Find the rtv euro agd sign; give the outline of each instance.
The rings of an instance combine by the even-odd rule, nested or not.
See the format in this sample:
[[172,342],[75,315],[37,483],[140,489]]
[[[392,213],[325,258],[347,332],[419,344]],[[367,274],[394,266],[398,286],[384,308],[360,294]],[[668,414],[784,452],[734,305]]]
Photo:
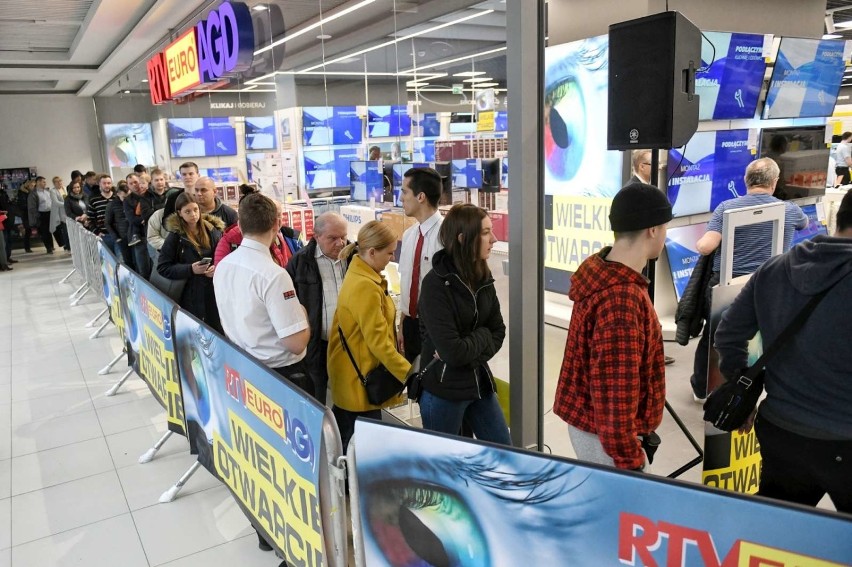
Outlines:
[[247,5],[241,2],[224,2],[195,25],[147,62],[147,71],[152,104],[162,104],[190,92],[201,85],[216,82],[225,76],[248,69],[253,59],[254,43],[254,32],[250,11]]

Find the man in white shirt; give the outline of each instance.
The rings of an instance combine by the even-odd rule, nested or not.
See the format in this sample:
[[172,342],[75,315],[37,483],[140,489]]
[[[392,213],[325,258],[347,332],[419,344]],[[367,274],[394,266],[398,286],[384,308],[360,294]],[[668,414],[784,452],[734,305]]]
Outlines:
[[290,275],[273,261],[269,248],[277,236],[279,228],[278,208],[272,200],[259,193],[245,197],[239,207],[240,226],[243,236],[242,244],[218,264],[213,280],[221,323],[227,337],[258,360],[311,395],[315,390],[303,364],[310,333],[306,312],[299,302]]
[[399,259],[400,285],[401,292],[400,303],[402,318],[398,335],[399,347],[408,361],[413,361],[421,351],[419,321],[417,315],[420,290],[424,276],[432,269],[432,259],[435,253],[443,248],[439,238],[442,216],[437,209],[442,189],[441,175],[432,168],[411,168],[404,175],[402,187],[401,200],[405,215],[416,219],[417,223],[403,233]]

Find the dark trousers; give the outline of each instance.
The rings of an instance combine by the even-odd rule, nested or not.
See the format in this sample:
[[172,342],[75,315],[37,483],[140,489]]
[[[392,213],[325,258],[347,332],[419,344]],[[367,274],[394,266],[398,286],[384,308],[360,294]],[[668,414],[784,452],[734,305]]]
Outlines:
[[25,209],[21,216],[24,229],[23,233],[23,237],[24,247],[26,252],[31,252],[31,232],[32,228],[29,222],[28,218],[28,214]]
[[39,211],[39,224],[38,229],[39,235],[47,251],[50,252],[54,250],[53,236],[50,230],[50,211],[44,212]]
[[404,345],[404,357],[411,363],[421,352],[421,341],[419,319],[403,316],[401,323]]
[[315,362],[310,369],[309,373],[314,386],[315,397],[321,404],[325,405],[327,400],[327,391],[329,378],[327,368],[327,358],[328,342],[320,339],[316,348],[316,353],[309,352],[307,358]]
[[371,410],[363,412],[354,412],[343,409],[333,404],[332,411],[338,426],[341,436],[344,452],[347,452],[347,448],[354,431],[355,422],[358,417],[363,417],[377,420],[381,420],[381,410]]
[[759,414],[755,424],[755,431],[760,445],[762,468],[758,495],[814,507],[827,492],[838,511],[852,514],[852,441],[833,441],[816,439],[800,436],[772,423]]
[[149,279],[152,267],[148,252],[147,244],[143,241],[135,246],[129,247],[132,255],[135,266],[136,272],[145,279]]
[[6,226],[3,231],[5,236],[6,250],[6,258],[7,260],[11,259],[12,255],[12,235],[13,229],[12,222],[7,219]]
[[835,183],[837,185],[846,185],[852,182],[852,176],[850,173],[850,168],[846,167],[836,166],[835,172],[838,177]]
[[314,398],[314,385],[310,378],[303,360],[291,365],[272,369],[272,370],[280,375]]

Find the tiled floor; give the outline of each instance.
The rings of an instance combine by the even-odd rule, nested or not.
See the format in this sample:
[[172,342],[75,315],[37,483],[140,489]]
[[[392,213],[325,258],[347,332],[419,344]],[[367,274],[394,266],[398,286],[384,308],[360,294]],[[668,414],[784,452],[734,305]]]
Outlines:
[[[0,294],[7,298],[6,315],[0,322],[0,567],[123,566],[214,567],[218,566],[271,567],[280,562],[272,554],[258,551],[254,533],[225,488],[202,469],[191,479],[174,503],[160,504],[158,499],[193,462],[184,439],[174,435],[151,463],[140,465],[137,460],[165,431],[165,416],[140,379],[133,375],[114,398],[103,395],[125,370],[119,362],[107,376],[97,374],[122,347],[114,327],[108,326],[100,338],[88,339],[93,330],[84,327],[103,307],[94,297],[86,297],[80,305],[71,308],[68,297],[76,286],[57,283],[71,268],[69,257],[60,251],[54,258],[38,252],[20,256],[13,272],[0,274]],[[545,334],[545,443],[554,454],[573,456],[565,425],[550,410],[565,342],[565,331],[548,325]],[[692,400],[687,378],[691,371],[693,348],[667,343],[666,352],[677,359],[667,370],[668,400],[701,443],[701,409]],[[651,471],[664,476],[696,455],[667,413],[659,433],[664,441]],[[680,477],[691,482],[700,481],[700,466]]]

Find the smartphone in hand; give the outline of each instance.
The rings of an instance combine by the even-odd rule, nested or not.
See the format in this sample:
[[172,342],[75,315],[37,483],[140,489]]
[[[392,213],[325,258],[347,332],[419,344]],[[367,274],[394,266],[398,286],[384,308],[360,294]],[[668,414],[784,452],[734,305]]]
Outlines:
[[209,265],[212,261],[213,260],[209,257],[205,257],[201,259],[199,263],[203,265]]

